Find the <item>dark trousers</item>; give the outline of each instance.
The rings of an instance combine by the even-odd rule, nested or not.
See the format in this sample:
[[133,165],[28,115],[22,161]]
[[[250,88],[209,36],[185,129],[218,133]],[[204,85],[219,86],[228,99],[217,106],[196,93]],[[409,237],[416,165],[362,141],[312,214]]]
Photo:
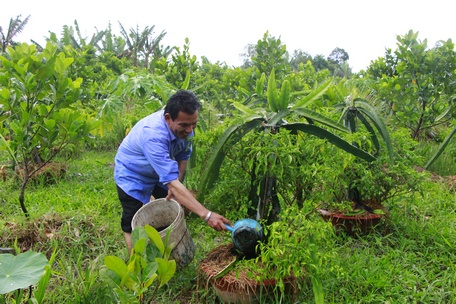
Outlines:
[[[123,211],[122,212],[121,223],[122,231],[124,232],[131,233],[132,230],[131,225],[132,220],[135,214],[144,204],[140,201],[132,197],[126,193],[118,186],[117,187],[118,197],[121,203]],[[161,198],[165,198],[169,192],[161,187],[156,186],[152,194],[156,199]]]

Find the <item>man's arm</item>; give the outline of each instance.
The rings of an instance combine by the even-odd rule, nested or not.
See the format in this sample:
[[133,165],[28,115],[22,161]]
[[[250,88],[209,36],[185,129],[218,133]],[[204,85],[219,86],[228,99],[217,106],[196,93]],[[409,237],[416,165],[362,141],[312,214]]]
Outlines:
[[210,211],[201,204],[196,199],[186,187],[178,180],[174,180],[167,184],[167,186],[171,193],[166,199],[170,199],[172,197],[181,204],[193,212],[205,221],[209,214],[209,217],[207,221],[209,225],[214,229],[219,231],[226,230],[225,224],[232,225],[230,221],[222,216],[214,212],[210,214]]
[[183,180],[183,178],[187,168],[188,162],[187,160],[181,160],[179,161],[178,162],[178,167],[179,173],[178,180],[182,182]]

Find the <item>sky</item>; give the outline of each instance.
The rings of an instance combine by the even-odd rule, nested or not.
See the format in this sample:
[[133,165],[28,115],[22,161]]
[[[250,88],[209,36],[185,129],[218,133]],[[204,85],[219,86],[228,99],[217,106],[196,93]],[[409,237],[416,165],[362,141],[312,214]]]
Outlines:
[[290,0],[225,0],[134,0],[126,1],[84,0],[74,1],[52,0],[15,0],[3,2],[0,12],[0,25],[6,33],[11,18],[15,19],[19,15],[24,19],[30,15],[30,19],[22,33],[16,36],[16,41],[29,42],[33,39],[41,43],[53,31],[59,38],[64,25],[73,26],[76,19],[83,36],[90,38],[95,32],[107,29],[110,23],[113,33],[121,37],[119,21],[127,31],[138,28],[140,32],[147,26],[154,26],[155,35],[166,32],[163,45],[183,48],[187,37],[190,42],[189,53],[198,57],[205,56],[212,62],[224,62],[231,66],[237,66],[243,63],[240,54],[245,53],[245,47],[250,44],[255,44],[268,32],[270,36],[280,39],[291,55],[296,50],[301,50],[313,56],[320,55],[327,57],[336,47],[344,49],[349,55],[348,63],[354,72],[367,68],[371,61],[384,56],[386,48],[396,49],[397,37],[407,34],[409,30],[419,32],[418,39],[422,41],[426,38],[429,47],[434,46],[437,41],[451,39],[456,42],[456,24],[449,0],[435,0],[431,1],[411,0],[322,0],[318,1]]

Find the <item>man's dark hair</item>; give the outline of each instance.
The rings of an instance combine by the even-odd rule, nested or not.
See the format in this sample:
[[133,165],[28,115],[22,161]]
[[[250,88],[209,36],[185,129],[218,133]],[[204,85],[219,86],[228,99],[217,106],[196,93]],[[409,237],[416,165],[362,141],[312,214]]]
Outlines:
[[174,121],[178,116],[179,112],[183,112],[187,114],[192,114],[201,108],[201,104],[198,99],[196,95],[191,91],[185,90],[180,90],[173,94],[170,98],[165,106],[164,113],[169,113],[172,120]]

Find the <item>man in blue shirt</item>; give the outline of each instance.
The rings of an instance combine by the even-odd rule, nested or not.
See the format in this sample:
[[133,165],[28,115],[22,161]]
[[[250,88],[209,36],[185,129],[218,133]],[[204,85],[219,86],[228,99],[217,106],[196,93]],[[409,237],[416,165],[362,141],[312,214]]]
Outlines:
[[192,150],[189,138],[193,136],[198,119],[198,112],[201,106],[195,94],[191,91],[181,90],[171,96],[165,108],[142,119],[135,125],[124,139],[118,149],[115,159],[114,177],[117,187],[119,199],[123,208],[121,224],[127,246],[130,253],[132,247],[131,234],[131,224],[133,216],[142,206],[150,201],[151,195],[155,198],[164,198],[169,199],[173,198],[182,205],[192,211],[207,222],[212,228],[219,231],[226,230],[225,224],[231,225],[230,221],[218,214],[210,211],[197,201],[191,193],[181,182]]

